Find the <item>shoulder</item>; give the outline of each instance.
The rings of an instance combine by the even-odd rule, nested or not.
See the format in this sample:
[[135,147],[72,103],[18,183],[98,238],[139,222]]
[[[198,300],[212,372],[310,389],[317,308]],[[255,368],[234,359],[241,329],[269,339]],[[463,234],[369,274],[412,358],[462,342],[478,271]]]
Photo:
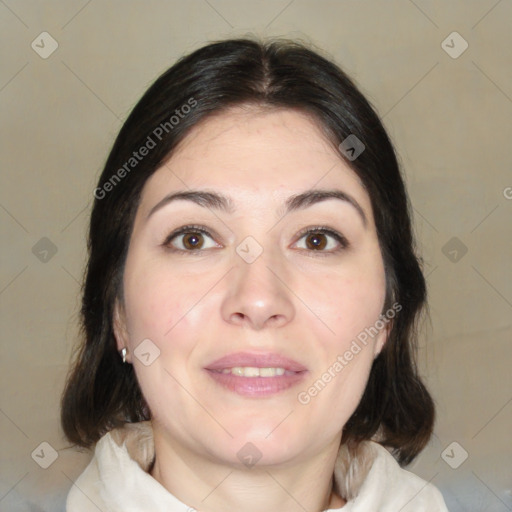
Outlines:
[[121,510],[150,510],[154,511],[167,510],[182,510],[183,506],[158,483],[146,470],[154,454],[152,428],[149,422],[129,424],[106,433],[96,444],[93,457],[89,464],[73,485],[68,494],[66,505],[66,512],[91,512]]
[[117,431],[112,431],[105,434],[95,445],[93,457],[87,466],[72,485],[67,497],[66,504],[66,512],[98,512],[104,504],[103,499],[103,495],[105,480],[105,473],[118,470],[120,466],[127,463],[128,455],[123,444],[124,440]]
[[73,512],[77,511],[84,512],[98,512],[98,503],[101,503],[100,490],[100,478],[98,465],[96,457],[93,457],[85,469],[76,480],[73,482],[66,499],[66,512]]
[[[402,468],[388,450],[379,444],[371,441],[362,442],[361,455],[365,460],[364,474],[360,474],[358,479],[359,484],[357,489],[352,489],[352,495],[343,510],[345,512],[362,512],[370,510],[379,510],[379,512],[395,512],[399,510],[403,512],[448,512],[441,493],[433,484]],[[355,460],[349,465],[353,468],[361,465],[360,461]],[[349,474],[353,472],[349,466]],[[338,479],[343,475],[337,474]]]
[[386,511],[394,511],[398,509],[402,512],[448,512],[440,491],[431,483],[426,481],[409,471],[402,468],[388,450],[379,444],[371,442],[376,455],[371,469],[360,490],[360,502],[367,496],[369,500],[376,499],[380,506],[379,510]]

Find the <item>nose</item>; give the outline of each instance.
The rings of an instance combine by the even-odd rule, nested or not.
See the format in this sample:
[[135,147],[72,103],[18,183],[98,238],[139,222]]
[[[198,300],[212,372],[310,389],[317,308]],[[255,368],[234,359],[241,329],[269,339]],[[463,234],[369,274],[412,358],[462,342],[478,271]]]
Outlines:
[[267,327],[279,328],[291,322],[295,315],[295,307],[292,301],[293,294],[292,289],[292,284],[287,276],[286,269],[265,257],[265,251],[257,260],[251,263],[247,263],[241,259],[235,265],[228,278],[229,283],[226,295],[222,303],[221,312],[225,321],[234,325],[260,330]]

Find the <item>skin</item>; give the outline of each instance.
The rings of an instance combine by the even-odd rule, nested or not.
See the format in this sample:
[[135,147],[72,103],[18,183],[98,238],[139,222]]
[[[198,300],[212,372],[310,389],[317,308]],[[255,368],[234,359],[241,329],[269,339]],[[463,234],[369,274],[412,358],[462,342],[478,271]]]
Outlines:
[[[372,363],[385,342],[387,333],[382,329],[306,406],[298,402],[297,393],[308,389],[345,352],[359,333],[379,319],[385,299],[385,273],[368,195],[356,175],[325,138],[317,124],[304,114],[288,110],[263,110],[247,106],[225,112],[196,125],[167,162],[146,182],[135,220],[125,268],[123,301],[116,303],[114,325],[119,350],[125,348],[153,417],[156,458],[151,474],[181,501],[201,511],[321,510],[340,507],[346,502],[332,491],[332,474],[344,424],[355,410],[365,388]],[[306,365],[308,372],[301,384],[268,397],[243,397],[217,384],[203,368],[210,362],[236,351],[276,352]],[[237,210],[233,213],[204,208],[184,199],[168,204],[147,217],[152,208],[171,192],[202,188],[230,195]],[[332,199],[281,216],[287,197],[315,188],[336,188],[355,198],[366,215],[367,226],[351,203]],[[182,234],[164,246],[167,235],[185,224],[200,224],[213,236],[200,236],[201,250],[189,249]],[[345,249],[330,235],[321,236],[322,249],[312,248],[311,235],[300,235],[302,229],[322,225],[341,233],[350,243]],[[249,235],[263,247],[263,253],[250,265],[236,253],[237,246]],[[148,367],[132,354],[143,339],[150,339],[161,353]],[[248,469],[236,455],[247,442],[253,443],[262,455],[256,465]]]

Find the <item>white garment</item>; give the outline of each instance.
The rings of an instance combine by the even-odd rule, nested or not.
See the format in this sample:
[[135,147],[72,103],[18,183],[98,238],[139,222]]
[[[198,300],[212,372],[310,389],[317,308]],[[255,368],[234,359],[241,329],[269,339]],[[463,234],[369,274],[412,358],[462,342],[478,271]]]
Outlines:
[[[191,512],[195,510],[183,503],[174,496],[146,471],[154,456],[153,434],[150,422],[141,422],[108,433],[100,439],[96,445],[94,457],[68,493],[66,507],[67,512],[175,512]],[[448,512],[441,494],[435,487],[408,471],[401,468],[387,449],[372,441],[366,441],[373,458],[368,472],[354,498],[348,500],[342,508],[330,509],[327,512]],[[338,486],[344,476],[337,464],[333,475]]]

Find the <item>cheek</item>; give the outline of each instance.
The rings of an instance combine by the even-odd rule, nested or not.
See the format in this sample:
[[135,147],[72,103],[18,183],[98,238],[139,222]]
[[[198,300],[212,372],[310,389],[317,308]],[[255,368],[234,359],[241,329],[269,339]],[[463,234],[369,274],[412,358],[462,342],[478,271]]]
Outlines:
[[[133,355],[133,363],[138,382],[154,418],[161,419],[174,410],[184,410],[188,406],[187,395],[183,393],[180,384],[190,389],[188,367],[195,344],[195,335],[204,313],[200,299],[204,292],[201,288],[200,284],[162,268],[159,262],[152,260],[142,264],[140,259],[135,266],[128,259],[124,276],[125,302],[130,348]],[[149,360],[150,364],[146,365],[140,349],[144,346],[144,353],[150,353]],[[181,426],[181,419],[172,419],[176,425]]]
[[334,428],[345,423],[357,406],[365,389],[369,374],[374,358],[374,347],[385,333],[383,329],[374,327],[383,327],[379,321],[385,298],[385,275],[383,266],[373,261],[373,265],[353,265],[330,275],[328,282],[322,279],[322,293],[315,298],[320,310],[319,316],[329,328],[330,334],[318,336],[320,361],[303,395],[299,396],[299,403],[308,404],[321,416],[321,411],[329,407],[332,414]]
[[377,280],[369,280],[365,281],[366,277],[359,280],[352,279],[341,283],[344,291],[340,295],[338,301],[335,301],[337,307],[336,328],[342,335],[342,339],[346,339],[347,335],[352,338],[356,336],[361,331],[375,323],[382,311],[385,297],[385,285]]
[[143,337],[153,337],[160,342],[172,335],[171,333],[189,320],[187,312],[193,307],[194,299],[198,302],[200,290],[195,285],[193,279],[185,279],[163,267],[159,261],[149,260],[143,265],[139,264],[135,267],[128,259],[124,277],[125,295],[125,302],[127,311],[129,332],[132,339]]
[[325,318],[330,328],[332,336],[328,336],[329,344],[339,351],[344,349],[346,345],[360,333],[375,324],[381,314],[385,298],[385,276],[383,266],[375,265],[359,268],[349,268],[329,277],[324,286],[323,294],[316,299],[320,312],[319,316]]
[[[138,261],[136,266],[127,260],[124,282],[125,286],[125,302],[130,348],[134,358],[134,366],[140,386],[152,410],[159,408],[161,400],[175,402],[181,396],[178,382],[188,386],[190,365],[194,362],[193,354],[197,347],[197,342],[211,317],[211,311],[207,310],[209,302],[201,299],[211,285],[206,288],[205,280],[195,276],[186,276],[170,269],[154,259],[143,264]],[[137,357],[142,351],[143,342],[150,348],[143,351],[158,354],[150,366],[144,366],[144,360]]]

